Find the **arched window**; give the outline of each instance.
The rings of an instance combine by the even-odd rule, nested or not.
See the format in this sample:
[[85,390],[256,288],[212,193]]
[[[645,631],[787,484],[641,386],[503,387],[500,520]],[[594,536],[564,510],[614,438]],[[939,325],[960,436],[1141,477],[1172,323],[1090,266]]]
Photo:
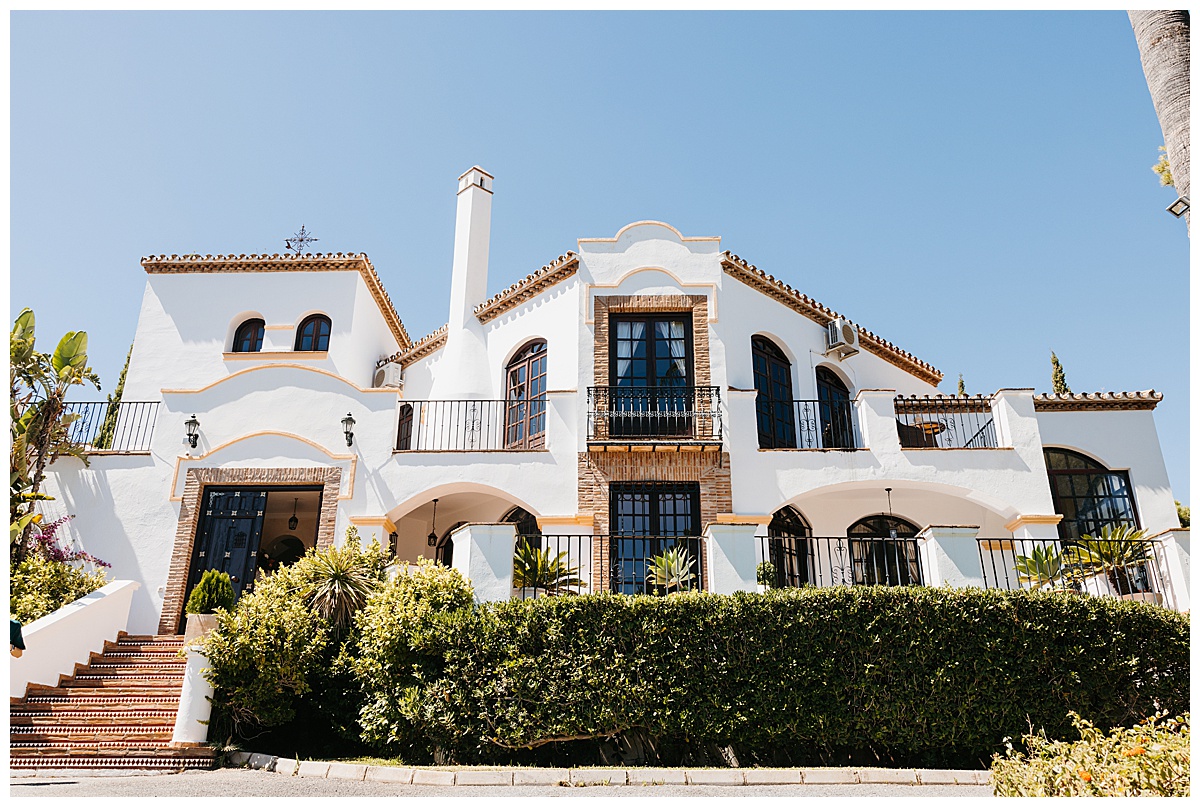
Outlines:
[[759,448],[796,448],[796,433],[793,412],[793,396],[790,363],[781,349],[771,341],[761,336],[754,336],[751,340],[754,383],[757,391],[756,404]]
[[404,403],[399,408],[397,439],[396,450],[401,451],[407,451],[412,449],[412,443],[414,420],[414,412],[412,404]]
[[851,449],[855,446],[852,416],[852,406],[848,389],[839,377],[831,370],[820,365],[816,370],[817,393],[819,416],[821,427],[821,448]]
[[232,352],[261,352],[265,326],[264,319],[253,318],[245,321],[236,330],[232,346]]
[[445,566],[452,566],[454,546],[451,534],[460,527],[466,524],[466,521],[459,521],[447,528],[438,541],[435,550],[435,562],[440,565]]
[[1071,450],[1047,447],[1044,451],[1055,512],[1063,516],[1058,526],[1060,538],[1066,541],[1074,541],[1085,535],[1099,536],[1105,527],[1127,526],[1138,529],[1138,519],[1127,472],[1110,470],[1089,457]]
[[916,537],[919,530],[912,522],[890,515],[876,515],[860,519],[846,531],[850,540],[851,559],[855,584],[878,585],[921,585],[922,578]]
[[530,538],[529,543],[536,548],[540,548],[540,538],[542,534],[536,517],[521,507],[513,507],[501,517],[500,523],[508,523],[515,524],[517,528],[517,536]]
[[295,351],[327,351],[331,329],[331,321],[327,316],[317,314],[308,317],[299,325],[295,347]]
[[775,573],[772,585],[776,588],[803,586],[814,581],[810,547],[811,527],[801,513],[793,507],[785,506],[774,513],[768,528],[768,539],[769,561],[774,568]]
[[546,425],[546,368],[547,350],[545,341],[534,341],[519,351],[506,368],[507,390],[506,394],[505,441],[506,448],[537,448],[544,445]]

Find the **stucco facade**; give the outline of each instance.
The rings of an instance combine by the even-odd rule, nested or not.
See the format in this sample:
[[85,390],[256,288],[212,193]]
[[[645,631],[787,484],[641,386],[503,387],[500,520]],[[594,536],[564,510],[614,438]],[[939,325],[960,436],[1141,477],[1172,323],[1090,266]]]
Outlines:
[[[840,537],[866,516],[889,516],[910,523],[921,535],[927,581],[971,581],[974,573],[947,571],[947,558],[986,557],[984,540],[1057,540],[1060,526],[1043,449],[1065,448],[1129,479],[1138,528],[1168,537],[1187,554],[1153,421],[1154,392],[1117,396],[1038,396],[1029,388],[1004,389],[971,403],[939,397],[937,369],[853,323],[857,351],[843,358],[830,348],[828,323],[839,315],[725,251],[718,237],[687,237],[665,223],[637,221],[611,237],[581,239],[573,250],[498,295],[486,299],[492,177],[478,168],[461,176],[448,326],[413,343],[365,255],[175,256],[143,259],[147,280],[123,401],[157,403],[148,444],[94,453],[89,465],[63,458],[50,471],[47,510],[76,514],[76,531],[87,550],[112,562],[114,578],[137,580],[130,630],[173,632],[191,570],[214,559],[196,556],[204,488],[277,490],[256,547],[266,548],[290,509],[304,525],[294,532],[305,545],[343,539],[349,526],[394,547],[398,560],[439,553],[426,536],[455,544],[452,563],[473,569],[508,565],[514,530],[491,527],[521,508],[545,535],[603,536],[620,530],[611,486],[653,482],[695,486],[698,497],[689,530],[704,537],[705,588],[722,591],[755,586],[746,546],[768,534],[775,513],[791,505],[815,537]],[[765,338],[775,350],[776,389],[787,389],[794,430],[765,439],[759,414],[764,394],[751,347]],[[628,385],[621,351],[657,350],[656,383]],[[329,319],[327,350],[297,350],[297,328],[315,314]],[[601,588],[613,560],[598,537],[583,548],[592,588]],[[940,435],[967,416],[985,424],[968,447],[948,444]],[[545,346],[526,366],[545,376],[515,385],[509,366],[537,341]],[[924,420],[900,417],[896,397],[933,396]],[[237,351],[238,327],[262,319],[260,349]],[[390,362],[404,369],[401,386],[375,386],[378,367]],[[833,439],[828,420],[841,389],[846,420]],[[186,439],[185,420],[199,421],[195,448]],[[661,390],[629,405],[628,389]],[[521,440],[514,439],[514,417],[525,417]],[[807,412],[815,431],[798,439]],[[342,422],[348,413],[354,420],[349,440]]]

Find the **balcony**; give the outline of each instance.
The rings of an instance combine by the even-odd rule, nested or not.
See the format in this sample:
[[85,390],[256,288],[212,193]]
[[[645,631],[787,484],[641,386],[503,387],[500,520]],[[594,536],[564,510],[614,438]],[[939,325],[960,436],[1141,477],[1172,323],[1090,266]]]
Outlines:
[[902,449],[993,449],[999,447],[991,400],[979,396],[974,398],[895,398],[895,411],[899,438]]
[[977,540],[985,588],[1007,590],[1060,590],[1161,604],[1168,589],[1166,551],[1161,541],[1147,538],[1135,538],[1119,540],[1085,538],[1078,541],[1010,538]]
[[606,386],[588,388],[588,442],[624,444],[662,442],[674,444],[694,444],[719,449],[722,433],[720,389],[716,387],[619,387]]
[[799,587],[809,585],[819,587],[846,585],[922,585],[924,580],[917,538],[782,537],[758,536],[758,562],[771,564],[766,571],[771,588]]
[[113,403],[105,402],[77,402],[67,403],[64,408],[64,420],[70,418],[68,425],[69,440],[76,445],[83,446],[88,453],[109,452],[149,452],[158,410],[159,402],[134,402],[118,401]]
[[848,400],[820,400],[768,401],[760,394],[756,401],[759,447],[763,449],[842,450],[855,450],[863,448],[855,403]]
[[460,452],[544,450],[545,444],[547,403],[544,397],[531,400],[452,400],[430,401],[426,400],[400,401],[395,451],[400,452]]

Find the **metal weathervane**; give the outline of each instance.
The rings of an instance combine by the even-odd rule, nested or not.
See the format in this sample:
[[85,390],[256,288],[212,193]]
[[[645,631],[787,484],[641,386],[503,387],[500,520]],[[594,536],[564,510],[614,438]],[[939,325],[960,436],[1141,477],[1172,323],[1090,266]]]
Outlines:
[[310,236],[303,224],[300,231],[292,236],[291,238],[285,239],[286,249],[293,252],[297,255],[302,254],[310,243],[317,242],[319,239]]

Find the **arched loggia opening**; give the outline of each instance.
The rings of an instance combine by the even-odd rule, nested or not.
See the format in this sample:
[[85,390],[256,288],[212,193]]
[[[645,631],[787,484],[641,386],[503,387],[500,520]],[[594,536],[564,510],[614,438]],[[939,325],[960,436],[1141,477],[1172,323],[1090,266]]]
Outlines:
[[919,527],[904,519],[891,515],[875,515],[858,520],[847,530],[855,585],[922,585],[922,578],[917,539]]

